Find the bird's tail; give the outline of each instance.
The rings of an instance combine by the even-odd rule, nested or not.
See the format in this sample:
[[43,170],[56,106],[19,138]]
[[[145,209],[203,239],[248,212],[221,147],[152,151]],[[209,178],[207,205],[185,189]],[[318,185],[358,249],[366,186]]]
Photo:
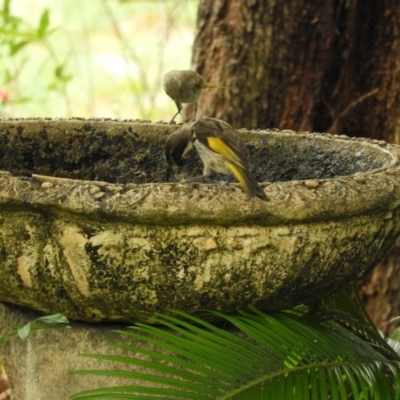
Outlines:
[[250,198],[257,197],[264,201],[268,200],[264,192],[256,180],[250,172],[236,164],[231,161],[226,161],[227,165],[233,174],[240,183],[243,189]]

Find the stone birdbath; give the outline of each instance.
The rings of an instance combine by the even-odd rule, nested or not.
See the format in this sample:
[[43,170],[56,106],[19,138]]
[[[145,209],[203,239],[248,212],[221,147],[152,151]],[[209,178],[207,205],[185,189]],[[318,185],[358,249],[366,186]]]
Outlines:
[[239,131],[249,148],[253,162],[253,172],[265,191],[268,201],[247,198],[236,182],[220,185],[221,176],[214,182],[195,184],[181,183],[180,178],[201,173],[202,165],[195,153],[170,182],[165,182],[166,163],[163,154],[164,138],[177,127],[164,124],[130,120],[76,119],[9,119],[0,121],[0,275],[0,300],[48,313],[61,312],[70,318],[86,321],[145,321],[155,312],[162,312],[172,308],[190,312],[202,309],[211,309],[232,313],[251,305],[267,311],[278,310],[316,299],[345,287],[360,278],[379,262],[400,232],[400,178],[399,147],[384,142],[312,133],[296,133],[289,131]]

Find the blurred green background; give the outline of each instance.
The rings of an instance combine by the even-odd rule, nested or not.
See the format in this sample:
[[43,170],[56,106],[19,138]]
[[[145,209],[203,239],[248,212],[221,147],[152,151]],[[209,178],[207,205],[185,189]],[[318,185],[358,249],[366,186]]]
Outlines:
[[172,69],[190,69],[191,53],[199,0],[1,0],[0,24],[0,117],[97,117],[150,119],[154,121],[170,119],[176,110],[175,104],[164,92],[162,86],[162,75]]

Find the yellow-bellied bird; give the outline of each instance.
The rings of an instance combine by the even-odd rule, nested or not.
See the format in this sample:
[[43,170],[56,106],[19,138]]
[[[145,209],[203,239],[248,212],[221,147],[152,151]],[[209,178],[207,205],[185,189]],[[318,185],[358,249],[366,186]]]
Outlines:
[[199,99],[203,92],[212,88],[223,88],[217,84],[207,83],[203,77],[194,71],[190,70],[172,70],[165,74],[163,78],[163,86],[166,93],[175,103],[178,109],[177,113],[173,117],[169,123],[173,125],[175,117],[182,111],[182,103],[194,103],[194,111],[193,120],[195,120],[198,106]]
[[192,148],[195,147],[204,165],[203,175],[207,177],[214,171],[218,173],[234,175],[240,183],[243,189],[249,197],[257,197],[263,200],[268,200],[264,192],[249,170],[249,157],[248,150],[244,142],[232,127],[224,121],[217,119],[204,117],[194,122],[185,125],[170,135],[167,139],[165,146],[165,153],[169,171],[173,164],[182,165],[183,159]]

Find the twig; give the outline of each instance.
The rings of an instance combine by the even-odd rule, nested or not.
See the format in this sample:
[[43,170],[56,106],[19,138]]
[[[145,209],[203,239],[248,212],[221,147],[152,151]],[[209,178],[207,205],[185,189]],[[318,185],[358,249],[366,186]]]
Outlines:
[[340,113],[340,117],[342,117],[346,116],[351,109],[355,107],[360,103],[370,97],[371,97],[377,93],[378,93],[379,89],[377,88],[376,88],[371,91],[361,96],[357,99],[352,102]]

